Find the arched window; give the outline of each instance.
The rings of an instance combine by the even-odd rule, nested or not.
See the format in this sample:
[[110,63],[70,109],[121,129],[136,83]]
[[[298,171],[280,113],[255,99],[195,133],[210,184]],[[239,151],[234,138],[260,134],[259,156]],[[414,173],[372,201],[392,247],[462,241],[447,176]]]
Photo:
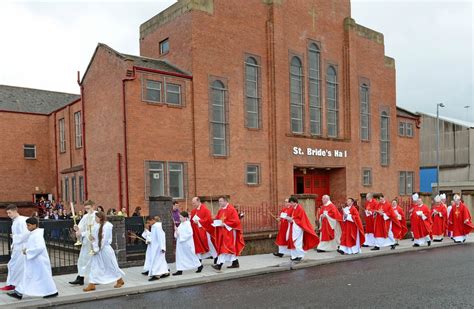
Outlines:
[[228,132],[227,97],[227,90],[223,82],[219,80],[215,80],[211,85],[211,107],[210,105],[211,113],[210,121],[211,131],[211,148],[213,156],[226,156],[228,153]]
[[320,91],[320,52],[319,48],[316,44],[312,43],[309,47],[308,53],[309,71],[309,101],[310,123],[310,130],[311,134],[316,135],[322,135],[322,129],[321,125],[322,115]]
[[302,63],[300,59],[296,56],[291,59],[290,68],[290,107],[291,129],[293,133],[303,133],[304,110],[303,89],[303,80]]
[[369,90],[369,86],[366,84],[362,84],[360,87],[360,134],[361,140],[368,141],[370,138],[370,111]]
[[245,86],[246,102],[245,111],[246,109],[246,128],[260,128],[261,119],[260,115],[261,109],[260,104],[259,87],[260,79],[259,72],[259,68],[257,60],[253,57],[248,57],[245,62],[245,78],[246,82]]
[[386,166],[389,164],[390,150],[390,137],[389,120],[389,116],[387,112],[383,111],[381,114],[381,148],[380,152],[381,164],[382,166]]
[[327,123],[328,137],[338,137],[338,103],[337,74],[336,70],[334,66],[329,66],[327,70],[326,84],[327,88]]

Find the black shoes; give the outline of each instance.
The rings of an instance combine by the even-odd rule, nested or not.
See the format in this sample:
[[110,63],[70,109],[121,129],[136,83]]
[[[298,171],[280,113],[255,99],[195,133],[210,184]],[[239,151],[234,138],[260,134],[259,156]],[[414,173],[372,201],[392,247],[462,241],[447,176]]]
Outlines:
[[196,272],[197,273],[201,273],[201,271],[202,271],[204,266],[202,265],[200,266],[199,266]]
[[296,257],[298,258],[292,258],[291,261],[293,261],[298,262],[302,260],[302,258],[300,257]]
[[418,244],[414,244],[413,247],[420,247],[420,245]]
[[375,246],[375,247],[369,250],[373,251],[377,251],[380,250],[380,247]]
[[273,254],[274,256],[282,258],[284,255],[285,254],[279,253],[274,252]]
[[441,242],[444,240],[442,239],[434,239],[433,242]]
[[170,276],[170,273],[165,273],[167,274],[164,274],[159,277],[160,279],[165,278]]
[[7,293],[8,296],[15,298],[19,300],[21,300],[23,295],[21,294],[15,290],[12,291]]
[[238,268],[240,267],[239,264],[238,260],[234,260],[232,263],[232,265],[227,268],[231,269],[234,268]]
[[142,272],[141,274],[147,276],[148,276],[149,272],[150,271],[144,271],[146,272]]
[[431,246],[431,241],[427,241],[428,246]]
[[322,253],[327,252],[325,250],[317,249],[316,250],[317,252]]
[[69,284],[76,285],[82,285],[80,286],[84,285],[84,277],[78,276],[77,276],[75,280],[70,282],[69,283]]
[[391,250],[395,250],[396,246],[395,244],[393,245],[391,245]]
[[218,271],[220,271],[222,267],[223,264],[214,264],[216,265],[212,265],[212,268]]
[[344,251],[343,251],[339,249],[337,251],[339,254],[344,255],[345,254]]
[[56,293],[45,296],[42,298],[48,299],[46,298],[50,298],[57,297],[59,295],[57,291]]
[[369,247],[369,245],[362,245],[362,247]]
[[158,280],[161,278],[158,276],[153,276],[149,278],[148,281],[151,281],[149,282]]
[[177,271],[171,275],[176,276],[182,275],[183,272],[181,271]]

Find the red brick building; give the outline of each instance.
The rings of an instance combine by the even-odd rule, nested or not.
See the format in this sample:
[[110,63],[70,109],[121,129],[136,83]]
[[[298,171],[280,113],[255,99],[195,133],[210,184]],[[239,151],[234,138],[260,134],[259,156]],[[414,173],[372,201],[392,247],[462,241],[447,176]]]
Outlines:
[[[50,115],[48,119],[50,131],[60,136],[58,120],[65,119],[66,152],[57,151],[59,188],[66,200],[72,199],[71,178],[76,177],[75,190],[79,189],[78,176],[84,183],[84,195],[110,208],[142,206],[146,210],[148,195],[168,195],[184,201],[195,195],[206,196],[228,195],[234,203],[245,205],[276,204],[291,194],[317,194],[317,202],[323,194],[330,194],[335,201],[343,201],[348,195],[359,199],[367,192],[382,192],[390,198],[417,190],[420,182],[415,175],[419,168],[418,151],[418,116],[396,107],[395,82],[395,60],[384,55],[384,38],[382,34],[357,24],[351,17],[349,0],[328,1],[322,0],[277,1],[249,0],[238,5],[228,0],[181,0],[140,26],[140,57],[122,54],[103,44],[99,44],[81,81],[82,99]],[[83,145],[79,149],[72,142],[76,137],[72,132],[75,114],[79,110],[82,116]],[[54,179],[49,188],[54,193]]]

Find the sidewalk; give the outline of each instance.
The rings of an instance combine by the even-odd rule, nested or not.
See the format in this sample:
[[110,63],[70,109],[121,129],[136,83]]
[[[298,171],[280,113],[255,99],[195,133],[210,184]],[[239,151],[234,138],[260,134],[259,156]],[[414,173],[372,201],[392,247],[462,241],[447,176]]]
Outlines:
[[[197,274],[192,271],[187,271],[181,276],[164,278],[153,282],[147,282],[148,277],[141,275],[142,267],[125,268],[124,287],[117,289],[113,289],[113,284],[107,285],[98,285],[96,291],[86,293],[82,291],[83,287],[73,286],[67,283],[75,278],[76,274],[62,275],[54,277],[60,296],[51,299],[35,298],[25,296],[23,300],[19,301],[6,295],[6,291],[0,293],[0,307],[17,308],[30,308],[69,304],[133,294],[137,294],[200,284],[225,280],[304,268],[327,264],[399,253],[410,251],[432,249],[440,247],[474,244],[473,236],[464,244],[456,244],[447,237],[442,243],[432,243],[431,247],[413,248],[411,240],[403,240],[395,251],[389,248],[383,248],[379,251],[370,251],[370,248],[363,248],[363,253],[356,255],[341,255],[336,252],[318,253],[313,250],[308,251],[303,261],[295,264],[289,261],[289,257],[280,258],[267,254],[239,257],[240,269],[224,269],[220,273],[211,268],[212,260],[204,260],[204,268],[201,274]],[[175,265],[170,263],[171,272],[175,271]],[[3,281],[0,285],[4,285]]]

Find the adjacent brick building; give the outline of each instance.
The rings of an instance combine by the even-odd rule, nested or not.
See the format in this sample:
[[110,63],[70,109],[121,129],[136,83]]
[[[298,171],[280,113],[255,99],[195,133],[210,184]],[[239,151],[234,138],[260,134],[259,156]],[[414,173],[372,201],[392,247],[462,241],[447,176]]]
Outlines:
[[[395,82],[395,60],[384,55],[384,38],[382,34],[357,24],[351,17],[349,0],[330,1],[320,0],[278,1],[248,0],[237,5],[231,0],[181,0],[140,26],[140,56],[122,54],[103,44],[99,44],[81,81],[82,99],[50,115],[46,122],[58,126],[59,119],[67,119],[67,151],[58,154],[58,178],[62,194],[66,200],[72,199],[72,193],[65,194],[66,182],[70,191],[71,177],[83,177],[84,195],[108,207],[147,208],[149,196],[168,195],[185,202],[195,195],[211,197],[226,195],[239,205],[275,205],[291,194],[302,194],[318,203],[322,194],[329,194],[339,203],[349,196],[362,199],[367,192],[383,192],[391,198],[418,190],[418,116],[396,107]],[[82,113],[83,148],[71,145],[74,135],[70,129],[77,111]],[[54,182],[49,189],[54,192]]]

